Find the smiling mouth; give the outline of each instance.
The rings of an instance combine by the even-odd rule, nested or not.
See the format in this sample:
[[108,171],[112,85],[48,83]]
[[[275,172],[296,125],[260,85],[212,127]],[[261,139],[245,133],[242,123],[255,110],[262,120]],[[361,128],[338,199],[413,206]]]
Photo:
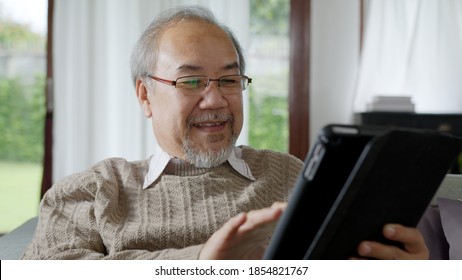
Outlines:
[[226,122],[207,122],[203,123],[198,123],[192,124],[193,127],[197,127],[200,128],[205,127],[209,127],[224,126]]
[[190,117],[188,120],[188,128],[194,128],[199,129],[203,131],[213,132],[217,132],[228,125],[230,123],[232,123],[233,118],[231,114],[224,112],[217,111],[213,112],[207,112],[202,114],[198,116]]

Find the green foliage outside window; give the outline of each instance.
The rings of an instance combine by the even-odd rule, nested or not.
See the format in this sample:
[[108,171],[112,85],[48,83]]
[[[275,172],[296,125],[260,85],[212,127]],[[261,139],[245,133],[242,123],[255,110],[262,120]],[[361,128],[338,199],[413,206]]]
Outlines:
[[252,124],[249,130],[249,145],[261,149],[269,149],[283,152],[287,152],[288,148],[287,140],[288,138],[288,121],[287,123],[288,106],[287,97],[281,96],[264,95],[258,98],[251,87],[249,87],[249,122]]
[[[23,73],[14,73],[0,78],[0,161],[17,162],[28,162],[41,163],[43,154],[43,138],[45,107],[45,75],[42,70],[42,73],[35,76],[36,78],[24,77]],[[29,26],[11,21],[10,19],[0,18],[0,52],[7,57],[13,54],[19,57],[23,54],[26,55],[30,51],[35,51],[35,48],[45,48],[45,36],[35,33],[30,30]]]
[[33,85],[29,86],[22,83],[20,79],[14,78],[0,78],[0,125],[1,129],[0,138],[0,160],[31,162],[41,162],[43,154],[43,138],[45,105],[45,97],[43,93],[45,86],[45,79],[43,75],[37,76]]
[[250,22],[250,28],[251,34],[262,35],[283,35],[288,33],[289,27],[289,22],[288,17],[289,13],[290,5],[287,0],[250,0],[250,9],[251,13]]
[[5,44],[11,44],[17,47],[25,43],[43,43],[44,37],[32,32],[26,25],[20,24],[6,20],[0,19],[0,43]]
[[[252,39],[256,41],[257,50],[252,53],[267,63],[272,58],[275,64],[265,64],[273,69],[264,69],[260,72],[247,73],[254,78],[248,90],[249,94],[249,145],[259,149],[269,149],[284,152],[288,152],[288,99],[287,101],[288,83],[287,74],[284,66],[281,67],[281,60],[285,57],[285,49],[281,47],[288,36],[289,28],[289,15],[290,3],[286,0],[250,0],[250,32]],[[262,46],[266,46],[261,49],[258,48]]]

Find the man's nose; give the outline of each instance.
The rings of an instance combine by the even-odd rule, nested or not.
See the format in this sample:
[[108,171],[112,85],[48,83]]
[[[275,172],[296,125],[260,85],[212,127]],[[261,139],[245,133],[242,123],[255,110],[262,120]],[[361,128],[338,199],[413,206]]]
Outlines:
[[219,109],[227,106],[229,102],[225,99],[218,86],[218,82],[217,80],[209,79],[207,85],[202,94],[202,99],[199,104],[200,109]]

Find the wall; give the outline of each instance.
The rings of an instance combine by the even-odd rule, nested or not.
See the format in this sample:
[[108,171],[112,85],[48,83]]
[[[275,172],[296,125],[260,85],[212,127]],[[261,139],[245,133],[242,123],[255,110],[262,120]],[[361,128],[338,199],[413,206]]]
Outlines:
[[360,5],[359,0],[311,0],[311,52],[310,57],[311,61],[310,110],[310,143],[312,143],[321,127],[329,123],[351,123],[353,119],[353,100],[359,63],[360,27]]

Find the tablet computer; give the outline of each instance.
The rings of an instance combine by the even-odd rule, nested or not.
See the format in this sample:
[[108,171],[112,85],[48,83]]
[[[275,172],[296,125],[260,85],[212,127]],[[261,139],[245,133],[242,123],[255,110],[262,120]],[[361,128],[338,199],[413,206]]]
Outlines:
[[357,244],[364,240],[375,240],[386,243],[391,243],[382,237],[382,227],[387,223],[398,223],[408,226],[416,226],[420,218],[445,175],[462,149],[462,139],[434,131],[366,126],[338,125],[327,125],[320,133],[316,142],[309,152],[290,198],[286,209],[280,218],[263,259],[345,259],[356,255]]

